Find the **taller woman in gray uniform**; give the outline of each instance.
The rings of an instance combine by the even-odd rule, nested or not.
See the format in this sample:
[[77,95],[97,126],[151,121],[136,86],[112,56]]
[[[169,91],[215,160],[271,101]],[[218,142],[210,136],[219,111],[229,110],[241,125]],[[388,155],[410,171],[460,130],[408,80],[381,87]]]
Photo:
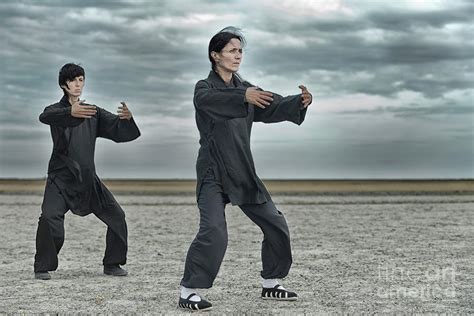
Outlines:
[[194,95],[195,116],[200,135],[200,148],[196,166],[197,172],[197,200],[200,213],[200,229],[188,250],[178,307],[193,310],[209,310],[213,305],[200,297],[196,291],[197,288],[211,288],[218,272],[226,250],[228,238],[225,216],[225,206],[229,202],[240,207],[243,212],[263,230],[262,255],[263,270],[261,272],[263,290],[261,295],[263,299],[296,300],[298,296],[282,287],[279,280],[288,274],[292,261],[289,231],[284,215],[275,207],[268,192],[256,173],[250,147],[250,136],[253,122],[275,123],[285,121],[289,121],[299,125],[303,122],[308,106],[312,101],[312,96],[304,86],[300,86],[301,94],[284,97],[261,89],[241,79],[237,72],[242,61],[242,49],[246,41],[237,29],[230,27],[222,30],[209,41],[208,55],[212,68],[208,77],[196,83]]

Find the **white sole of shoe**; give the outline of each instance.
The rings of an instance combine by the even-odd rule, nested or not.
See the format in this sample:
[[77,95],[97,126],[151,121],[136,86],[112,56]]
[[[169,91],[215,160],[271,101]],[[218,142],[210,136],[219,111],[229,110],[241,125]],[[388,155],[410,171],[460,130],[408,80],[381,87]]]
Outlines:
[[189,308],[183,307],[182,307],[178,305],[177,308],[184,311],[193,312],[193,313],[196,312],[204,312],[212,310],[212,306],[210,307],[198,310],[194,310]]
[[285,301],[297,301],[298,299],[297,297],[289,298],[282,298],[266,297],[260,297],[264,300],[268,300]]

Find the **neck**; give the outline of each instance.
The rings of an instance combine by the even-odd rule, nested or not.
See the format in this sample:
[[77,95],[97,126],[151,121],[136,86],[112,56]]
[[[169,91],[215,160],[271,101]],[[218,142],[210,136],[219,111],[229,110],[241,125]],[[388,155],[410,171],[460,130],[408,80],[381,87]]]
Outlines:
[[76,101],[79,100],[79,97],[71,96],[73,95],[68,95],[68,100],[70,104],[72,104]]
[[223,81],[227,84],[229,84],[231,82],[233,73],[231,72],[226,71],[223,69],[217,66],[216,71]]

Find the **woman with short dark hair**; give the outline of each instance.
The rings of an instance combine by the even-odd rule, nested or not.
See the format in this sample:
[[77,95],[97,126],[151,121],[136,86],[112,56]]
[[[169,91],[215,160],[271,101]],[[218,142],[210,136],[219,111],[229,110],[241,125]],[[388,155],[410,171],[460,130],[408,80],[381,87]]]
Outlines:
[[129,273],[120,266],[126,264],[128,245],[128,232],[124,212],[111,193],[96,174],[94,158],[97,137],[109,139],[115,142],[129,142],[139,137],[141,133],[127,105],[122,101],[116,115],[100,107],[84,103],[80,98],[85,84],[85,70],[80,66],[69,62],[60,69],[58,83],[64,94],[60,101],[46,107],[39,118],[42,123],[49,125],[53,144],[53,149],[49,163],[48,172],[36,237],[36,252],[34,262],[35,279],[47,280],[51,278],[50,271],[55,271],[58,266],[58,255],[64,243],[64,223],[65,215],[70,209],[75,215],[84,216],[92,213],[107,225],[106,246],[103,262],[104,275],[125,276]]
[[300,86],[301,94],[285,97],[260,89],[241,79],[237,72],[241,62],[245,40],[239,30],[233,27],[228,27],[219,32],[210,40],[208,54],[212,67],[207,79],[198,81],[195,87],[194,98],[196,121],[200,134],[200,148],[196,166],[197,172],[197,200],[200,213],[200,229],[188,250],[178,307],[191,310],[209,310],[213,305],[199,296],[195,289],[212,287],[225,253],[228,239],[225,217],[225,205],[230,202],[240,207],[245,214],[263,230],[264,238],[262,244],[262,299],[296,300],[298,296],[282,287],[279,280],[288,274],[292,261],[289,231],[284,215],[275,207],[268,192],[256,173],[250,148],[250,135],[253,122],[271,123],[285,121],[290,121],[298,125],[303,122],[308,105],[312,103],[312,96],[304,86]]

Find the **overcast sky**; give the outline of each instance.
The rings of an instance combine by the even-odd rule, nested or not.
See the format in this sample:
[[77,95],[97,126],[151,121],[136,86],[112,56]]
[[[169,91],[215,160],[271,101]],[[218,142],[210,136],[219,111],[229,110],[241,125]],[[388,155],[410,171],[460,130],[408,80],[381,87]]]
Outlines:
[[128,103],[142,132],[142,137],[132,143],[116,144],[107,140],[97,141],[96,159],[97,173],[104,178],[195,178],[195,163],[198,147],[198,133],[194,123],[193,90],[197,80],[207,77],[210,67],[207,57],[208,42],[215,33],[229,25],[240,27],[248,40],[240,73],[246,80],[265,89],[284,95],[299,94],[298,84],[305,84],[314,96],[303,125],[255,123],[253,131],[252,147],[258,175],[265,178],[474,178],[474,128],[474,3],[468,0],[384,0],[184,1],[26,1],[13,0],[0,2],[0,177],[28,178],[45,177],[52,147],[49,128],[38,121],[38,116],[47,105],[57,102],[63,94],[57,84],[58,70],[67,62],[79,63],[86,69],[86,86],[82,98],[114,112],[121,100]]

